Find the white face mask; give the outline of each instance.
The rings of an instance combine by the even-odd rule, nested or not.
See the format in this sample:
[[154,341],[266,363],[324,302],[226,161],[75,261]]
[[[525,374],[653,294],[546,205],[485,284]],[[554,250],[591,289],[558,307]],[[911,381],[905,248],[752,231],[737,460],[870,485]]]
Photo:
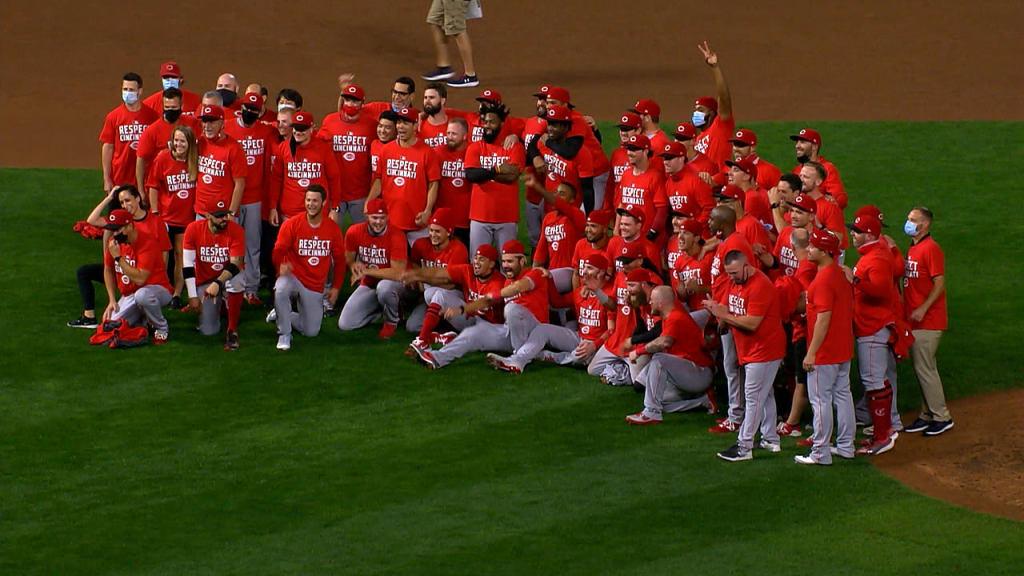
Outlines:
[[180,88],[180,79],[178,78],[168,77],[170,78],[162,78],[162,85],[164,90],[171,88]]
[[134,91],[122,90],[122,98],[126,105],[133,105],[138,102],[139,93]]

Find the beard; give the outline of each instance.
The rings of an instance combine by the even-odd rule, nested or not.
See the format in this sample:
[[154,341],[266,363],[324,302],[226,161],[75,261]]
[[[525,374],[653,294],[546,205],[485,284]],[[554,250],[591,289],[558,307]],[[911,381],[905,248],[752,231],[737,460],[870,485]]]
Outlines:
[[634,309],[638,309],[646,306],[648,302],[646,294],[642,290],[637,294],[629,294],[627,298],[627,303]]
[[433,116],[439,113],[442,109],[440,105],[424,105],[423,110],[425,114],[429,116]]
[[795,159],[799,162],[797,163],[804,164],[811,160],[810,159],[808,155],[798,155]]
[[499,135],[499,132],[485,128],[483,131],[483,139],[486,143],[493,144],[497,139]]

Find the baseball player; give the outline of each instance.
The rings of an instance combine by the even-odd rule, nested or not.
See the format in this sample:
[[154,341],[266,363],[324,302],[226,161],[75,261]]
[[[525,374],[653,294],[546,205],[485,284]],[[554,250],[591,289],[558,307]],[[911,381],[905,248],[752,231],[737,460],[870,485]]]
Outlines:
[[780,439],[776,429],[777,412],[773,389],[774,380],[785,353],[785,339],[777,291],[769,278],[752,264],[740,250],[726,253],[724,267],[729,279],[726,305],[709,298],[703,304],[719,322],[728,326],[735,344],[738,361],[744,372],[745,410],[736,445],[716,455],[721,459],[733,462],[752,459],[753,440],[759,427],[761,435],[760,448],[773,452],[781,451]]
[[[748,158],[757,167],[756,178],[756,186],[764,190],[769,190],[777,185],[782,175],[780,169],[757,155],[757,137],[755,131],[748,129],[738,129],[732,136],[729,141],[732,146],[732,160],[737,162]],[[728,183],[728,170],[723,170],[714,177],[715,185],[723,185]]]
[[707,65],[712,69],[717,91],[717,98],[705,96],[696,99],[691,123],[701,132],[694,142],[694,149],[707,156],[719,168],[714,173],[721,169],[732,156],[732,147],[729,140],[736,130],[729,87],[719,65],[719,58],[706,41],[702,45],[698,45]]
[[417,136],[433,149],[445,144],[449,120],[456,117],[465,119],[472,115],[465,111],[447,108],[447,89],[443,83],[437,82],[431,82],[424,88],[423,97],[423,108],[420,121],[417,130]]
[[746,192],[741,188],[734,185],[727,185],[712,195],[718,200],[718,205],[728,207],[736,214],[735,230],[743,235],[751,247],[758,245],[767,248],[774,247],[774,243],[759,220],[745,211]]
[[739,187],[744,193],[744,212],[758,221],[767,232],[769,238],[773,243],[776,239],[778,232],[775,228],[774,220],[767,192],[758,186],[759,166],[751,156],[743,159],[726,161],[728,185]]
[[[547,129],[546,115],[547,111],[547,92],[551,89],[551,85],[542,85],[533,95],[536,99],[536,112],[535,116],[525,119],[523,132],[521,136],[524,148],[528,150],[534,141],[546,133]],[[525,215],[528,237],[532,246],[536,246],[540,233],[540,227],[544,214],[543,198],[532,188],[526,187]],[[525,166],[523,172],[536,178],[536,173],[531,162]]]
[[[799,173],[802,186],[801,193],[814,199],[817,204],[816,220],[819,224],[824,226],[838,236],[841,242],[841,251],[845,252],[849,242],[842,209],[834,198],[825,194],[821,187],[827,175],[825,167],[819,163],[812,161],[808,161],[801,166]],[[839,263],[842,263],[844,254],[840,253]]]
[[438,158],[441,174],[435,211],[441,208],[445,208],[450,211],[455,234],[465,246],[470,244],[470,214],[471,185],[466,181],[465,164],[465,155],[468,148],[468,125],[464,119],[452,117],[448,122],[445,142],[433,149]]
[[621,262],[622,269],[615,274],[614,289],[614,299],[605,296],[602,291],[594,294],[608,310],[615,310],[614,322],[608,324],[611,334],[597,351],[588,365],[588,373],[601,379],[602,383],[613,386],[631,386],[634,381],[634,374],[638,374],[643,366],[635,363],[631,366],[628,357],[624,350],[634,334],[646,328],[638,317],[642,315],[640,310],[635,309],[636,300],[630,298],[643,292],[641,284],[650,281],[650,271],[641,267],[643,259],[636,246],[627,246],[624,254],[617,259]]
[[397,115],[389,109],[380,114],[377,120],[376,130],[377,138],[371,144],[370,149],[371,175],[376,172],[380,163],[381,153],[385,145],[393,141],[397,138]]
[[517,240],[510,240],[503,245],[501,256],[502,271],[505,277],[504,287],[471,301],[459,311],[467,316],[489,307],[503,305],[504,324],[493,324],[489,322],[478,321],[464,330],[453,340],[438,350],[432,352],[426,348],[416,349],[419,360],[430,369],[439,369],[470,352],[483,350],[509,353],[523,346],[533,329],[548,321],[548,280],[543,270],[527,267],[525,247]]
[[[415,267],[444,267],[457,264],[468,264],[468,250],[461,241],[453,236],[452,216],[450,210],[443,208],[438,208],[431,217],[429,227],[429,237],[416,240],[410,250],[410,263]],[[423,325],[428,304],[436,304],[440,310],[445,307],[453,307],[464,303],[461,291],[450,285],[437,286],[428,283],[422,287],[424,302],[418,304],[409,316],[405,328],[410,332],[419,333]],[[413,344],[429,345],[426,339]],[[401,273],[394,279],[401,280]]]
[[698,129],[691,122],[680,122],[676,127],[672,135],[673,141],[682,143],[686,148],[686,161],[697,173],[701,180],[710,186],[715,186],[714,175],[720,171],[719,167],[709,158],[695,148],[698,135]]
[[633,135],[623,145],[626,149],[630,167],[622,174],[613,204],[617,209],[629,205],[638,207],[643,213],[643,219],[648,228],[645,232],[645,237],[660,246],[665,243],[665,225],[668,219],[668,203],[665,193],[665,173],[654,169],[650,165],[651,143],[645,135]]
[[619,234],[610,239],[607,246],[607,254],[610,259],[615,259],[615,268],[618,272],[622,267],[621,257],[625,255],[626,247],[636,246],[634,251],[646,260],[649,266],[660,272],[661,254],[660,250],[642,234],[648,228],[645,228],[645,215],[638,205],[625,205],[616,210],[618,220],[616,224]]
[[264,106],[264,96],[258,92],[248,92],[243,95],[239,114],[225,121],[224,132],[236,140],[244,151],[248,170],[237,220],[245,232],[245,264],[238,283],[243,287],[245,302],[254,306],[262,304],[256,293],[259,289],[263,204],[269,202],[269,190],[271,174],[271,149],[277,145],[277,134],[273,127],[259,120]]
[[[840,251],[839,237],[827,230],[815,229],[811,235],[807,257],[819,267],[816,276],[807,291],[807,328],[810,339],[803,366],[807,373],[807,390],[813,413],[812,449],[808,455],[796,455],[793,460],[800,464],[831,465],[833,454],[847,459],[854,458],[854,441],[856,429],[853,401],[850,389],[849,370],[853,352],[853,292],[844,274],[835,261]],[[833,430],[833,405],[836,410],[836,447],[829,446]]]
[[[411,78],[404,75],[395,79],[391,92],[391,100],[387,102],[377,101],[365,102],[363,106],[363,112],[368,113],[371,117],[379,119],[382,113],[388,111],[396,113],[403,108],[413,109],[415,98],[415,81]],[[355,76],[350,73],[341,73],[338,79],[340,93],[344,93],[349,86],[355,82]]]
[[857,454],[876,455],[892,450],[898,433],[892,423],[891,407],[894,403],[896,364],[889,342],[896,319],[898,292],[893,282],[892,257],[886,246],[879,242],[881,234],[881,221],[875,213],[862,213],[848,226],[853,234],[853,242],[860,256],[854,269],[843,267],[847,280],[854,285],[854,326],[859,370],[873,425],[873,433],[866,446],[858,447]]
[[687,148],[682,142],[674,141],[662,147],[659,157],[663,159],[665,172],[667,176],[665,184],[665,195],[670,210],[681,211],[687,203],[692,203],[696,205],[699,212],[695,217],[706,225],[711,211],[715,205],[711,187],[701,179],[696,169],[687,159]]
[[147,127],[159,118],[159,114],[141,103],[143,81],[137,73],[131,72],[124,75],[122,81],[122,104],[107,114],[99,138],[101,145],[101,164],[104,192],[109,192],[114,186],[127,185],[136,185],[137,150],[140,137]]
[[541,357],[558,364],[567,365],[586,365],[610,335],[607,329],[608,310],[597,295],[600,291],[606,300],[614,298],[613,287],[606,284],[608,264],[606,257],[600,253],[594,253],[584,261],[583,286],[573,291],[573,303],[576,311],[577,329],[545,323],[533,329],[524,344],[514,351],[513,356],[505,357],[492,353],[487,356],[488,363],[496,369],[517,374],[522,373],[526,366],[536,358]]
[[473,184],[470,203],[470,247],[474,252],[481,244],[492,244],[503,245],[516,237],[519,219],[518,178],[525,161],[525,151],[517,142],[510,150],[498,141],[509,111],[502,105],[489,105],[482,108],[481,117],[484,123],[484,133],[481,141],[471,143],[466,151],[465,162],[466,179]]
[[702,237],[706,227],[696,218],[687,218],[680,223],[677,237],[678,253],[671,265],[672,275],[671,286],[701,329],[707,324],[710,314],[703,306],[703,302],[709,292],[711,280],[710,275],[714,254],[710,253],[700,258]]
[[184,229],[195,220],[194,204],[198,165],[197,143],[194,134],[188,126],[179,126],[173,129],[170,148],[162,151],[155,158],[153,164],[147,175],[147,183],[152,214],[159,215],[166,225],[166,233],[173,247],[171,261],[168,266],[172,271],[174,283],[173,287],[172,308],[181,308],[180,295],[185,286],[182,268]]
[[351,84],[344,89],[339,98],[339,111],[324,118],[322,125],[317,134],[318,138],[330,142],[340,174],[339,204],[336,219],[340,222],[347,213],[352,224],[364,222],[363,206],[372,183],[371,157],[371,144],[376,138],[378,120],[362,110],[366,94],[359,84]]
[[198,329],[204,336],[218,333],[220,329],[220,311],[226,300],[228,322],[224,350],[238,350],[239,344],[237,331],[244,291],[244,277],[239,276],[245,264],[245,231],[241,226],[228,220],[229,211],[223,204],[219,209],[206,215],[206,220],[194,221],[186,228],[183,253],[183,273],[188,291],[190,311],[199,311]]
[[181,72],[180,66],[175,61],[169,61],[161,64],[159,72],[161,79],[161,91],[156,91],[142,101],[143,105],[150,109],[159,116],[166,109],[162,107],[162,91],[173,89],[180,91],[182,116],[194,117],[196,111],[200,105],[200,98],[198,94],[184,88],[185,79]]
[[943,251],[930,234],[933,217],[932,211],[921,205],[911,210],[904,225],[904,231],[913,241],[906,255],[904,283],[904,311],[915,341],[910,348],[915,373],[921,388],[922,408],[916,421],[904,429],[908,432],[922,432],[927,436],[937,436],[952,428],[954,423],[946,405],[941,379],[937,369],[935,355],[942,335],[948,326],[945,285],[945,264]]
[[[492,89],[484,89],[479,96],[475,99],[478,103],[477,113],[472,113],[455,110],[450,110],[451,114],[463,116],[467,120],[469,127],[470,142],[472,143],[484,140],[485,112],[489,109],[505,107],[500,93]],[[520,144],[519,135],[523,133],[525,126],[525,120],[509,115],[506,110],[506,117],[498,134],[494,139],[494,143],[501,143],[505,148],[510,149],[516,144]]]
[[789,204],[797,195],[801,194],[802,188],[802,182],[799,175],[788,173],[781,176],[779,182],[772,188],[768,190],[768,195],[775,228],[781,232],[789,224],[790,210]]
[[[116,209],[107,216],[104,228],[113,232],[104,255],[104,279],[109,301],[103,315],[103,321],[124,319],[133,325],[139,325],[144,319],[154,327],[153,342],[158,345],[168,340],[168,325],[161,308],[170,302],[172,289],[167,276],[163,253],[157,237],[142,233],[136,226],[132,213],[124,209]],[[116,297],[115,290],[122,296]]]
[[216,211],[218,204],[222,202],[228,205],[233,214],[237,214],[242,200],[248,168],[247,161],[243,150],[236,140],[223,132],[225,120],[223,108],[215,105],[205,105],[200,108],[199,117],[202,124],[203,135],[198,140],[198,177],[196,189],[195,211],[197,216]]
[[[404,289],[398,277],[405,268],[408,257],[408,248],[405,235],[392,224],[386,202],[380,197],[367,201],[365,212],[368,221],[350,226],[345,239],[345,259],[351,271],[351,283],[359,285],[346,302],[339,317],[338,327],[344,331],[354,330],[365,326],[383,314],[384,322],[378,335],[382,339],[390,338],[394,334],[400,315],[400,302],[404,293]],[[371,272],[376,269],[391,269],[392,276],[385,277]]]
[[173,130],[179,125],[189,127],[194,133],[199,131],[199,125],[193,114],[185,117],[182,113],[182,93],[176,88],[169,88],[161,95],[162,103],[161,116],[144,130],[139,138],[136,153],[136,182],[139,190],[145,190],[145,184],[148,175],[147,171],[158,153],[168,148]]
[[822,144],[822,138],[817,130],[806,128],[789,137],[795,142],[795,153],[798,164],[794,168],[792,172],[798,174],[802,171],[802,167],[809,162],[815,162],[821,165],[826,173],[822,178],[821,189],[823,193],[834,198],[841,210],[845,208],[848,202],[848,198],[836,166],[820,155],[820,151]]
[[603,207],[611,165],[602,147],[600,132],[593,118],[582,114],[575,109],[568,90],[557,86],[549,86],[546,92],[545,106],[549,108],[559,106],[567,108],[572,122],[567,138],[582,137],[582,145],[590,152],[592,173],[593,200],[591,202],[584,189],[583,194],[583,208],[587,212]]
[[581,236],[586,223],[586,216],[573,202],[576,197],[576,192],[569,183],[563,182],[556,187],[557,196],[533,180],[531,185],[554,209],[546,214],[542,222],[542,233],[534,257],[534,266],[546,268],[550,272],[553,285],[559,294],[567,294],[573,290],[572,280],[574,267],[572,259],[574,249]]
[[663,149],[664,145],[668,144],[668,137],[659,127],[661,109],[659,104],[655,101],[650,99],[639,99],[629,111],[639,116],[641,123],[639,134],[646,136],[651,143],[652,148],[658,150]]
[[552,192],[560,181],[568,181],[582,196],[583,209],[588,212],[595,206],[593,185],[594,167],[592,154],[584,144],[585,137],[571,135],[574,123],[570,109],[564,106],[549,105],[547,111],[547,139],[539,138],[534,140],[527,151],[526,162],[533,167],[535,174],[546,178],[545,185]]
[[[619,194],[618,189],[622,174],[631,167],[625,145],[631,137],[640,134],[642,122],[640,116],[633,112],[626,112],[620,117],[618,126],[620,146],[616,147],[609,160],[610,166],[611,187],[604,196],[602,201],[596,208],[608,210],[614,208],[613,199]],[[663,170],[661,155],[654,155],[650,159],[652,169],[659,172]]]
[[647,344],[641,344],[629,352],[629,360],[634,363],[643,356],[650,355],[650,360],[636,378],[644,388],[644,408],[641,412],[627,416],[626,421],[633,425],[648,425],[661,423],[664,412],[682,412],[701,407],[707,408],[711,405],[708,394],[713,374],[713,363],[702,347],[704,340],[702,332],[689,315],[678,307],[671,288],[667,286],[657,286],[651,292],[651,311],[661,318],[661,334]]
[[271,225],[277,226],[286,219],[303,214],[305,208],[304,193],[313,184],[323,187],[327,194],[325,209],[327,217],[333,222],[337,222],[338,216],[337,207],[341,197],[341,175],[331,146],[327,141],[313,137],[314,116],[310,113],[301,109],[295,113],[292,120],[292,136],[278,145],[271,171],[269,196]]
[[374,169],[374,179],[367,201],[380,197],[385,200],[390,224],[405,233],[408,245],[420,237],[427,236],[427,224],[436,203],[440,177],[440,164],[432,149],[416,136],[416,125],[419,115],[418,111],[412,108],[404,107],[397,111],[397,138],[381,148],[379,164]]
[[600,253],[604,256],[607,263],[607,252],[609,225],[612,213],[608,210],[595,210],[587,214],[582,237],[576,243],[573,249],[572,260],[573,271],[572,286],[574,290],[580,287],[580,279],[583,273],[584,261],[594,254]]
[[[278,277],[275,286],[275,307],[268,316],[268,322],[276,321],[279,334],[277,350],[290,350],[293,329],[308,337],[316,336],[320,332],[323,316],[323,294],[329,271],[333,264],[333,280],[327,294],[328,303],[333,306],[336,301],[346,268],[344,240],[340,227],[323,217],[328,193],[322,186],[314,184],[305,193],[306,214],[287,219],[281,226],[273,252],[273,258]],[[295,300],[297,310],[293,311],[292,301]]]

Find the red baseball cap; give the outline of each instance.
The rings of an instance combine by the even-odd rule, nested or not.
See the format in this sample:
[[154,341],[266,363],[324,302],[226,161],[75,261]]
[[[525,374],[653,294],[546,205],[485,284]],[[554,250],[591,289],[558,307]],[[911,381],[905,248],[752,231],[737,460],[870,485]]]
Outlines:
[[502,246],[502,255],[525,255],[526,251],[525,246],[519,240],[513,239],[505,242]]
[[729,141],[733,143],[738,143],[744,146],[751,146],[757,144],[757,137],[753,130],[745,129],[739,129]]
[[868,214],[877,217],[877,218],[881,224],[881,227],[885,228],[889,226],[884,222],[884,217],[881,211],[876,207],[872,205],[864,205],[858,209],[855,213],[855,218],[864,214]]
[[475,255],[479,255],[492,261],[497,261],[498,257],[498,251],[493,245],[489,244],[482,244],[476,249]]
[[224,113],[222,107],[214,105],[205,105],[200,108],[198,116],[201,120],[212,119],[224,119]]
[[810,235],[810,244],[821,250],[833,255],[839,254],[840,249],[840,240],[834,233],[826,229],[815,228]]
[[718,102],[715,98],[707,96],[703,96],[705,97],[700,97],[695,100],[695,107],[701,106],[709,109],[716,112],[718,111]]
[[737,200],[741,202],[745,202],[745,193],[743,189],[734,185],[726,185],[720,190],[713,193],[715,198],[733,200]]
[[692,123],[682,122],[677,125],[673,135],[677,141],[694,139],[697,135],[696,127]]
[[690,218],[696,218],[700,211],[700,207],[690,195],[680,197],[682,200],[681,205],[677,208],[671,208],[670,213],[672,215],[678,215]]
[[550,86],[546,95],[547,98],[557,100],[562,102],[566,105],[569,105],[571,101],[570,92],[565,88],[558,86]]
[[567,107],[557,105],[555,106],[550,106],[547,111],[546,118],[549,122],[562,122],[571,123],[571,113]]
[[299,110],[294,114],[292,124],[294,126],[298,126],[309,127],[314,124],[314,119],[313,115],[309,112],[304,110]]
[[106,222],[103,228],[110,230],[116,230],[133,222],[134,221],[131,213],[123,209],[116,209],[111,211],[106,218]]
[[789,136],[791,140],[796,141],[802,140],[811,142],[820,148],[822,145],[822,140],[819,132],[813,129],[809,129],[805,128],[800,130],[798,134]]
[[654,273],[647,269],[642,267],[637,267],[627,273],[626,278],[627,282],[635,282],[633,283],[646,282],[655,285],[661,284],[661,280]]
[[386,203],[383,198],[378,196],[367,202],[365,213],[367,215],[386,215],[388,212]]
[[685,145],[679,141],[672,141],[665,145],[659,155],[666,158],[674,158],[682,156],[685,157],[687,150]]
[[540,88],[532,95],[539,99],[542,98],[547,98],[548,93],[550,92],[551,86],[544,84]]
[[612,216],[610,211],[604,210],[592,210],[587,216],[587,223],[592,223],[601,226],[607,227],[609,225]]
[[866,233],[871,234],[877,237],[881,235],[881,231],[882,223],[878,212],[866,211],[859,211],[853,223],[847,224],[847,228],[858,233]]
[[419,116],[419,112],[417,109],[409,107],[404,107],[396,111],[398,119],[414,123],[418,121]]
[[634,113],[648,115],[655,117],[660,117],[660,106],[654,100],[646,99],[642,99],[637,101],[632,109]]
[[726,160],[725,164],[731,167],[735,166],[750,176],[752,180],[756,180],[758,173],[758,168],[753,156],[751,155],[738,161]]
[[641,134],[637,134],[631,136],[622,146],[628,149],[641,150],[649,150],[651,145],[649,138],[645,135]]
[[638,206],[630,204],[628,204],[617,209],[616,213],[620,215],[629,215],[641,223],[644,221],[644,214],[642,208]]
[[809,196],[801,194],[797,194],[794,199],[788,202],[789,205],[807,213],[816,214],[817,208],[817,202]]
[[181,77],[181,73],[179,65],[173,61],[169,61],[162,64],[160,68],[160,73],[161,77],[174,77],[179,78]]
[[365,91],[360,85],[356,84],[349,84],[342,92],[342,96],[354,98],[361,101],[365,100]]
[[600,270],[605,271],[608,269],[609,265],[607,258],[603,253],[594,253],[584,259],[584,265],[591,266]]
[[257,92],[247,92],[243,97],[241,101],[242,104],[247,104],[254,107],[259,108],[263,107],[264,102],[264,98],[261,93]]
[[481,92],[480,96],[475,99],[478,101],[485,102],[491,102],[497,104],[502,104],[502,98],[501,94],[497,91],[492,89],[486,89]]
[[231,213],[227,206],[225,202],[219,201],[216,205],[216,209],[208,213],[210,215],[217,218],[221,218]]
[[619,129],[639,129],[642,124],[640,116],[632,112],[625,112],[620,118],[618,125]]
[[431,218],[429,223],[435,225],[439,226],[451,233],[453,229],[452,219],[452,213],[450,209],[446,207],[440,207],[435,210]]
[[626,262],[635,260],[644,257],[643,247],[642,249],[639,242],[633,241],[635,242],[624,243],[620,251],[620,255],[615,260]]
[[696,236],[701,237],[705,229],[704,223],[695,218],[690,218],[683,221],[680,225],[680,229],[691,233]]

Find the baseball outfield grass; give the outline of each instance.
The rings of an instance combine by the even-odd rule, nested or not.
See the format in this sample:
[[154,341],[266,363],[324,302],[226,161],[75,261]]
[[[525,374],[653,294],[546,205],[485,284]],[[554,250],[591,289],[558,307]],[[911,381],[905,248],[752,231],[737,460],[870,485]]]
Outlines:
[[[634,391],[606,388],[580,371],[533,364],[522,377],[495,373],[475,354],[440,372],[427,372],[404,356],[405,334],[381,343],[374,327],[343,335],[330,321],[317,339],[297,338],[288,354],[274,350],[274,329],[257,309],[245,309],[238,353],[221,351],[220,337],[201,338],[185,314],[170,312],[171,340],[165,347],[122,351],[87,346],[88,332],[63,326],[80,312],[74,270],[97,259],[100,243],[80,238],[69,228],[97,202],[99,177],[96,171],[3,169],[0,176],[0,571],[5,574],[754,574],[1019,574],[1024,572],[1024,524],[972,512],[919,495],[879,473],[865,458],[812,470],[792,463],[796,448],[788,438],[781,454],[756,453],[755,461],[729,465],[714,457],[733,440],[705,433],[713,418],[706,414],[671,415],[657,428],[630,429],[622,418],[642,406]],[[1018,181],[1024,129],[1021,123],[821,124],[826,156],[838,164],[854,207],[872,201],[885,212],[892,236],[905,248],[900,226],[908,209],[921,202],[935,211],[934,235],[946,251],[951,325],[938,356],[949,398],[1023,386],[1021,344],[1024,230]],[[762,156],[786,169],[792,166],[791,124],[756,124]],[[915,409],[919,398],[909,365],[901,365],[900,405],[905,411]],[[606,130],[606,148],[618,139]]]

